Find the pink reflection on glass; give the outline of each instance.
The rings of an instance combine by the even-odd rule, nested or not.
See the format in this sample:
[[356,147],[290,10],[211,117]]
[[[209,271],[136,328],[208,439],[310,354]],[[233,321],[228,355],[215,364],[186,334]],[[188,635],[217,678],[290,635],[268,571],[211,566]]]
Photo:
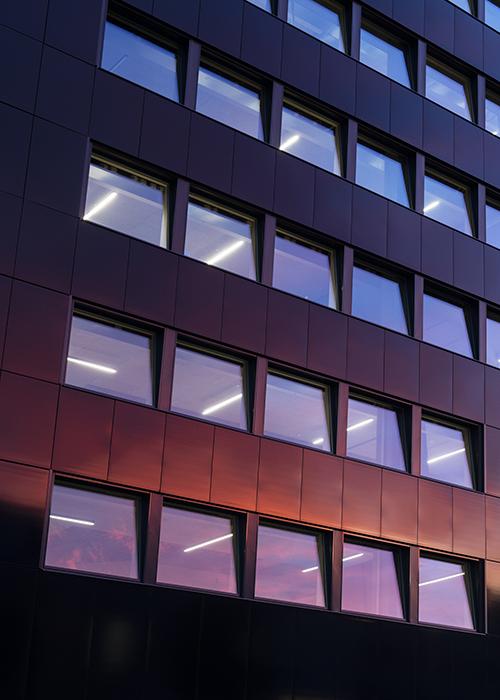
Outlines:
[[325,602],[317,536],[294,531],[265,526],[260,526],[258,536],[255,593],[256,597],[324,607]]
[[404,617],[399,585],[397,575],[394,552],[388,549],[383,549],[350,543],[345,543],[343,552],[342,583],[342,609],[352,611],[402,619]]
[[47,566],[129,578],[138,578],[138,569],[136,521],[136,503],[134,499],[63,486],[55,485],[53,489],[45,561]]
[[162,516],[157,576],[158,582],[230,593],[237,593],[237,588],[234,555],[234,524],[231,518],[218,516],[211,514],[165,506],[162,512]]
[[467,574],[464,564],[424,557],[420,558],[419,604],[419,621],[469,629],[474,629],[469,597],[467,592],[466,583]]

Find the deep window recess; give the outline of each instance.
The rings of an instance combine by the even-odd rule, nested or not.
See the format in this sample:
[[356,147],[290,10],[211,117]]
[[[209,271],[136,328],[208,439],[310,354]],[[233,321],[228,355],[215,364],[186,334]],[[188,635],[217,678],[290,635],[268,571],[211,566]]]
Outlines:
[[493,0],[485,0],[485,23],[494,29],[498,32],[500,32],[500,5]]
[[464,304],[456,303],[431,292],[424,294],[423,317],[423,340],[430,343],[468,357],[474,357],[474,349],[471,340],[471,322],[469,308]]
[[426,97],[447,109],[470,121],[472,120],[472,110],[469,96],[470,92],[470,88],[467,79],[441,64],[434,61],[429,61],[426,67]]
[[288,23],[289,23],[325,43],[343,52],[345,51],[343,12],[338,5],[327,0],[288,0]]
[[469,563],[438,558],[433,556],[422,554],[420,558],[419,583],[419,618],[420,622],[463,628],[471,630],[475,628],[473,611],[472,574]]
[[442,421],[432,416],[423,415],[421,429],[421,474],[440,481],[473,489],[474,483],[474,468],[472,454],[472,438],[471,429],[452,422]]
[[374,192],[405,206],[410,207],[410,202],[404,168],[403,161],[363,142],[358,142],[356,158],[356,183]]
[[353,269],[352,306],[352,315],[357,317],[383,326],[408,335],[408,325],[407,316],[405,312],[404,291],[399,280],[362,267],[355,264]]
[[337,140],[338,129],[334,124],[328,123],[317,116],[304,111],[294,105],[285,104],[282,111],[282,116],[280,150],[287,152],[335,174],[340,176],[340,165]]

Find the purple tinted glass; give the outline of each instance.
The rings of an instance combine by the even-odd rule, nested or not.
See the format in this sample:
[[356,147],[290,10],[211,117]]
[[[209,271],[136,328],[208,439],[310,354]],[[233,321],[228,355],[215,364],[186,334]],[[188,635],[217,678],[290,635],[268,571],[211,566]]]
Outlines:
[[345,610],[402,619],[404,616],[400,590],[397,574],[394,551],[386,549],[379,549],[374,547],[344,542],[342,574],[342,609]]
[[234,524],[231,518],[200,512],[165,506],[162,512],[160,543],[157,574],[158,582],[230,593],[237,593],[234,552]]
[[445,482],[472,488],[473,484],[468,453],[466,447],[465,431],[461,428],[452,427],[423,419],[422,423],[421,440],[421,474]]
[[347,456],[405,471],[406,466],[399,425],[397,411],[366,402],[350,398],[348,406]]
[[474,629],[471,607],[466,585],[467,571],[462,564],[425,557],[420,557],[419,604],[419,621],[424,622],[469,629]]
[[319,554],[319,541],[316,535],[261,525],[258,532],[257,556],[255,590],[256,597],[324,607],[325,602]]
[[464,310],[461,306],[454,304],[428,294],[424,294],[423,331],[423,337],[425,341],[463,355],[469,357],[473,356]]
[[232,362],[221,358],[182,347],[176,348],[171,408],[173,411],[242,429],[247,429],[247,421],[243,385],[243,366],[236,362]]
[[358,142],[356,160],[356,183],[372,191],[408,207],[409,201],[402,162],[366,145]]
[[338,175],[340,174],[340,167],[337,149],[335,129],[331,126],[316,120],[287,107],[283,107],[282,115],[280,150],[285,151],[302,159]]
[[500,321],[495,318],[487,318],[487,363],[499,369],[500,369]]
[[137,537],[136,526],[136,503],[134,499],[59,485],[55,485],[52,494],[45,562],[47,566],[136,579],[138,575]]
[[409,333],[402,299],[400,284],[394,280],[354,265],[353,272],[352,295],[352,314],[357,317],[406,334]]

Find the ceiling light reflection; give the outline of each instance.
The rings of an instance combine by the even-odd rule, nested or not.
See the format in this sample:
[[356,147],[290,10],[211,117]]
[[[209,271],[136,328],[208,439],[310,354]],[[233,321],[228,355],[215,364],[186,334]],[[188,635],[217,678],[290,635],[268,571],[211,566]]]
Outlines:
[[427,205],[423,207],[423,212],[426,213],[436,208],[440,204],[441,200],[437,199],[438,200],[434,200]]
[[301,570],[302,573],[308,573],[319,569],[319,566],[314,566]]
[[298,134],[294,134],[284,141],[280,146],[280,150],[286,150],[299,141],[300,137],[300,135]]
[[371,423],[375,420],[374,418],[370,418],[354,424],[351,424],[353,425],[347,427],[347,432],[358,429],[367,425]]
[[91,369],[110,374],[116,374],[117,370],[113,368],[103,365],[71,357],[68,356],[67,359],[68,362],[82,366]]
[[241,399],[243,395],[239,393],[235,395],[206,408],[202,411],[202,415],[209,415]]
[[432,464],[451,457],[465,452],[465,447],[438,456],[427,460],[427,464]]
[[345,557],[341,560],[344,562],[350,561],[361,557],[364,556],[364,553],[356,553],[358,554],[351,555],[347,557]]
[[205,261],[207,265],[212,265],[216,264],[227,257],[232,254],[242,246],[245,242],[245,240],[240,240],[228,246],[221,251]]
[[116,197],[118,193],[116,192],[112,192],[107,195],[99,202],[89,211],[84,215],[83,219],[88,220],[92,218],[96,214],[111,203]]
[[206,547],[211,545],[233,537],[233,532],[225,535],[191,546],[183,550],[185,554],[201,548]]
[[58,515],[50,514],[50,519],[76,524],[87,526],[94,526],[95,522],[87,520]]
[[324,438],[322,437],[320,437],[313,440],[312,439],[312,444],[315,445],[319,445],[323,443],[324,442]]
[[459,573],[431,580],[425,582],[419,583],[419,587],[425,586],[459,577],[465,576],[465,572],[460,572],[462,573]]

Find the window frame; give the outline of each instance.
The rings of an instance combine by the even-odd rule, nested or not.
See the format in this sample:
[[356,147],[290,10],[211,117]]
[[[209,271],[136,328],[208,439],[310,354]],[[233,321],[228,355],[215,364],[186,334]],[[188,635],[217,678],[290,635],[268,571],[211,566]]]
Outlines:
[[[496,246],[492,243],[487,240],[488,231],[486,219],[487,217],[486,211],[486,207],[489,207],[498,211],[500,217],[500,194],[494,192],[490,189],[486,189],[485,207],[484,212],[485,220],[484,224],[485,228],[485,238],[484,243],[489,246],[499,251],[500,248]],[[500,132],[499,137],[500,139]]]
[[[399,148],[387,140],[385,136],[375,137],[364,129],[360,129],[356,141],[356,155],[354,184],[403,208],[411,210],[415,210],[415,154],[404,148]],[[400,163],[408,201],[408,205],[396,201],[383,194],[374,191],[361,184],[356,182],[357,176],[357,149],[358,143],[382,155]]]
[[363,7],[360,25],[360,45],[361,43],[361,30],[364,30],[387,43],[402,51],[404,57],[409,83],[409,87],[404,85],[390,76],[381,73],[371,66],[365,63],[361,64],[364,65],[390,80],[412,91],[416,91],[416,79],[417,75],[416,64],[416,50],[414,44],[410,39],[401,37],[401,33],[395,34],[379,20],[372,17],[370,13],[365,11]]
[[472,239],[477,239],[478,235],[477,212],[477,207],[476,203],[477,197],[477,185],[464,179],[457,179],[454,173],[450,173],[441,167],[435,167],[431,160],[424,170],[424,175],[423,190],[425,196],[425,178],[428,177],[461,192],[464,196],[464,200],[471,230],[470,236],[464,232],[454,228],[449,224],[430,217],[423,211],[425,205],[422,205],[422,210],[421,214],[430,220],[447,227]]
[[477,125],[477,108],[472,85],[473,78],[466,70],[464,71],[454,65],[451,65],[449,56],[442,60],[433,53],[428,53],[426,59],[425,67],[429,66],[456,82],[463,85],[466,102],[470,116],[470,120],[452,110],[442,104],[437,102],[426,96],[427,74],[425,71],[424,98],[437,105],[458,117]]
[[[476,302],[472,299],[454,291],[424,280],[424,285],[422,299],[422,323],[425,323],[423,307],[426,296],[430,296],[460,308],[463,310],[467,333],[472,353],[472,357],[467,359],[477,360],[479,351],[479,316]],[[439,347],[443,350],[462,357],[467,357],[453,350],[434,344],[424,338],[422,332],[422,342],[426,343],[434,347]]]
[[[498,106],[499,112],[500,115],[500,95],[498,90],[496,90],[492,87],[487,85],[486,89],[484,106],[486,112],[486,100]],[[488,133],[500,139],[500,131],[496,134],[488,129],[487,129],[485,124],[484,130]],[[500,12],[500,5],[499,10]]]

